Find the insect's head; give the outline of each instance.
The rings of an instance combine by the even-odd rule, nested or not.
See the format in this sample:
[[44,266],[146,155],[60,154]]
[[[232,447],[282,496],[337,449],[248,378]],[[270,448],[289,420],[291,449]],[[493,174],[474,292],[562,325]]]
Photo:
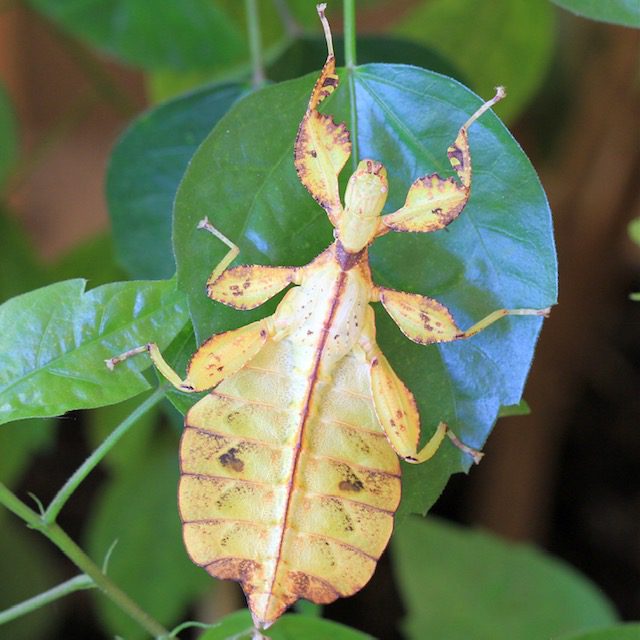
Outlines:
[[379,217],[386,201],[388,190],[387,172],[384,166],[379,162],[371,160],[362,160],[348,182],[345,197],[345,208],[339,220],[337,228],[338,236],[342,244],[347,251],[356,252],[367,246],[375,236],[379,225]]

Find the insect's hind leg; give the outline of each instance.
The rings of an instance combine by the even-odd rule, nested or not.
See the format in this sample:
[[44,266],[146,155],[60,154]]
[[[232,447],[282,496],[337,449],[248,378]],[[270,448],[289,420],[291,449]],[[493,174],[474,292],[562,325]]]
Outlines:
[[420,434],[420,418],[414,396],[397,375],[376,343],[373,310],[369,309],[368,317],[360,340],[360,344],[370,365],[370,379],[373,402],[376,415],[394,451],[407,462],[415,464],[425,462],[435,454],[446,436],[461,450],[471,456],[476,464],[480,461],[482,454],[461,442],[445,423],[441,422],[435,432],[422,449],[418,450],[418,445]]

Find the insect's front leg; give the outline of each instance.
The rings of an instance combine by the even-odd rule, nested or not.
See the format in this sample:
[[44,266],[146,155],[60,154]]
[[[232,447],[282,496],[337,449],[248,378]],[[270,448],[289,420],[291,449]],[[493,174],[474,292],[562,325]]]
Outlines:
[[207,231],[216,237],[229,247],[229,250],[214,269],[207,283],[212,283],[216,281],[228,267],[238,255],[240,251],[239,247],[209,222],[207,216],[198,222],[197,228],[206,230]]
[[396,374],[377,344],[375,338],[375,324],[373,310],[369,307],[366,323],[360,338],[360,343],[370,364],[371,388],[374,406],[377,417],[394,451],[404,460],[411,463],[422,463],[434,456],[446,435],[460,449],[473,457],[474,462],[478,463],[482,457],[481,453],[465,445],[451,432],[446,424],[441,422],[434,433],[422,449],[418,452],[418,446],[420,435],[420,418],[416,403],[413,395]]

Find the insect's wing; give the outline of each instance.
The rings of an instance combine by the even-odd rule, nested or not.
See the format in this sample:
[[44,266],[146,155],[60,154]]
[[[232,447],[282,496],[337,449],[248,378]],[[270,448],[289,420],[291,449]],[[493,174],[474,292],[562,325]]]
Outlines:
[[181,450],[180,512],[183,520],[185,544],[192,559],[214,576],[241,582],[257,625],[267,627],[300,597],[323,604],[358,591],[370,578],[390,536],[400,495],[399,463],[376,419],[369,386],[369,365],[363,356],[345,358],[330,381],[319,381],[318,400],[312,407],[298,406],[306,379],[295,372],[300,350],[290,340],[269,341],[256,358],[195,405],[187,415]]
[[300,180],[312,196],[326,211],[335,228],[343,210],[340,200],[338,184],[338,177],[351,153],[351,145],[349,132],[344,123],[336,124],[332,116],[323,114],[318,111],[318,105],[335,90],[340,80],[335,72],[335,60],[327,25],[325,25],[329,54],[321,73],[314,86],[307,109],[298,129],[294,152],[295,167]]
[[253,265],[249,266],[243,265],[227,270],[219,277],[207,283],[207,293],[210,298],[233,308],[243,310],[250,310],[259,306],[281,291],[292,282],[297,269],[293,267],[274,267]]

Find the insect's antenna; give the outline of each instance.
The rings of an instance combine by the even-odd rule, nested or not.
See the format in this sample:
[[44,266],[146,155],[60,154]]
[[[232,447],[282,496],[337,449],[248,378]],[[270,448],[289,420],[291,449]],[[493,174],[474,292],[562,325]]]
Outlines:
[[482,105],[465,123],[461,129],[467,129],[481,116],[489,109],[494,105],[501,100],[506,97],[506,89],[502,86],[498,86],[496,89],[496,93],[494,97]]
[[328,50],[328,57],[334,57],[334,53],[331,33],[330,28],[328,21],[325,16],[324,12],[326,8],[326,3],[321,3],[316,6],[317,12],[320,18],[324,32]]

